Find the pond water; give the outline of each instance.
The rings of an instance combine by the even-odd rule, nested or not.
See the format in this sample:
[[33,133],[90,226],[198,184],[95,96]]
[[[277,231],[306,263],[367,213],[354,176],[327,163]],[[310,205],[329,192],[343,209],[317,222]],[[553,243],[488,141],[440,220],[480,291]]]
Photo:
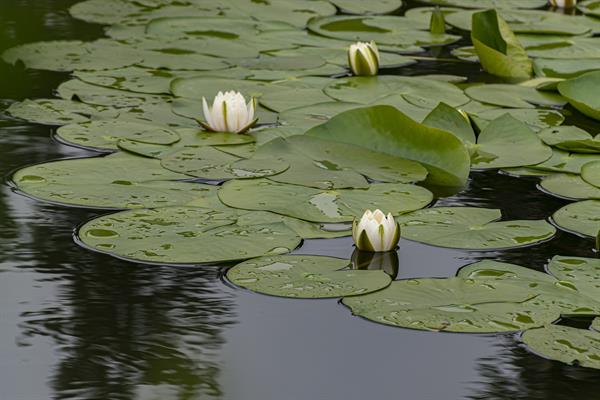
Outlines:
[[[295,300],[270,297],[235,288],[224,282],[219,267],[179,268],[134,264],[85,250],[72,241],[75,226],[105,212],[62,207],[39,202],[13,192],[6,182],[0,191],[0,399],[242,399],[247,400],[366,399],[594,399],[600,388],[600,371],[569,366],[534,355],[524,348],[515,334],[471,335],[422,332],[379,325],[354,316],[336,300]],[[483,253],[444,249],[404,240],[400,242],[398,279],[413,277],[445,277],[454,275],[460,266],[486,257],[542,270],[548,259],[557,254],[593,257],[591,242],[560,231],[553,240],[534,247]],[[34,40],[69,39],[91,40],[102,35],[101,27],[73,20],[65,10],[77,0],[0,0],[0,50]],[[536,190],[537,179],[518,179],[492,172],[472,173],[468,186],[457,195],[438,201],[439,206],[457,204],[501,209],[506,219],[543,219],[567,203]],[[0,113],[0,173],[7,179],[16,168],[52,159],[95,155],[51,140],[52,129],[11,119]],[[0,63],[0,109],[25,98],[47,97],[68,75],[15,68]],[[397,71],[402,74],[451,73],[464,75],[473,80],[488,80],[472,64],[450,63],[423,63]],[[353,250],[351,238],[307,241],[296,253],[329,255],[348,258]],[[564,323],[583,327],[590,322],[572,320]]]

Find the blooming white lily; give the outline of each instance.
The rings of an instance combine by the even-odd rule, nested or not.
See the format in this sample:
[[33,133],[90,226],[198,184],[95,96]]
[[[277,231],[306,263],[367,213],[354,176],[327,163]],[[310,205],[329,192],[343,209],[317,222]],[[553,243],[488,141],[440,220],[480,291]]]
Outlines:
[[389,251],[395,248],[400,238],[400,226],[394,219],[390,212],[387,216],[380,210],[378,209],[373,212],[367,209],[358,223],[354,220],[353,224],[352,235],[357,248],[360,250],[374,252],[382,252]]
[[569,9],[569,8],[573,8],[576,6],[577,0],[550,0],[550,4],[555,7]]
[[242,133],[246,131],[256,123],[257,119],[254,119],[255,105],[256,101],[254,97],[246,104],[245,100],[242,94],[238,92],[232,91],[223,92],[219,91],[213,102],[212,107],[209,107],[205,97],[202,98],[204,115],[205,121],[199,121],[202,126],[209,131],[218,132]]
[[373,40],[369,43],[365,42],[358,42],[350,46],[348,52],[348,63],[353,74],[357,76],[372,76],[377,75],[379,68],[380,58],[377,46]]

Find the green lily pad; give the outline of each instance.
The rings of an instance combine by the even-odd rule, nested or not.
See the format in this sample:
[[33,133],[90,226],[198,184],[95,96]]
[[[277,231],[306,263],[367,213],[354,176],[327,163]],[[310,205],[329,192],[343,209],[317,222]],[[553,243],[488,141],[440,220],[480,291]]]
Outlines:
[[539,184],[542,190],[552,195],[562,198],[574,200],[600,199],[600,188],[592,185],[583,180],[580,176],[572,174],[565,174],[557,173],[546,177]]
[[575,126],[561,126],[557,127],[546,129],[539,132],[540,138],[547,144],[562,150],[580,153],[600,153],[600,136],[594,137],[583,129]]
[[554,213],[552,217],[556,225],[560,228],[566,231],[584,236],[595,237],[600,230],[600,200],[588,200],[574,203],[563,207]]
[[600,189],[600,160],[584,164],[581,170],[581,177],[588,183]]
[[260,99],[260,103],[267,108],[277,112],[281,112],[299,107],[312,106],[313,104],[331,101],[331,98],[324,94],[321,89],[313,88],[295,88],[282,91],[278,91],[264,94]]
[[556,232],[555,227],[543,220],[521,220],[493,222],[501,218],[500,210],[493,209],[466,207],[436,207],[417,211],[398,217],[397,220],[400,224],[404,238],[436,246],[477,250],[488,250],[526,246],[536,244],[552,238]]
[[307,26],[309,30],[319,35],[331,38],[353,41],[367,41],[374,40],[379,44],[397,47],[407,51],[418,51],[418,46],[444,45],[457,41],[459,37],[446,34],[432,34],[428,29],[428,25],[423,25],[421,22],[398,16],[351,16],[337,15],[333,16],[312,19]]
[[117,144],[120,139],[126,139],[137,142],[161,145],[168,145],[176,142],[180,140],[179,135],[172,130],[163,128],[157,126],[116,120],[107,120],[105,121],[93,121],[85,122],[63,126],[56,131],[56,135],[62,140],[68,143],[87,148],[103,150],[114,150],[118,149]]
[[89,105],[84,103],[67,100],[55,99],[45,99],[27,100],[21,102],[12,104],[6,111],[14,117],[23,119],[33,123],[49,125],[64,125],[89,121],[92,116],[105,115],[115,116],[116,110],[106,107]]
[[223,203],[230,207],[249,210],[268,211],[309,221],[329,223],[348,222],[364,213],[365,208],[378,208],[397,215],[424,207],[431,202],[433,196],[428,190],[414,185],[404,184],[371,184],[368,189],[354,189],[322,190],[307,187],[278,183],[263,178],[253,180],[233,180],[227,182],[219,188],[219,197]]
[[181,116],[173,112],[171,104],[167,102],[162,102],[160,103],[147,103],[135,107],[119,109],[116,118],[124,121],[137,122],[162,126],[174,129],[185,128],[198,127],[198,122],[194,119]]
[[514,331],[542,326],[552,322],[560,317],[560,310],[536,299],[533,290],[510,281],[500,280],[496,281],[453,278],[446,279],[413,279],[392,282],[387,288],[371,294],[343,299],[343,303],[351,309],[353,314],[384,324],[408,328],[435,331],[480,333]]
[[475,100],[485,103],[503,107],[514,108],[534,108],[536,105],[550,107],[563,107],[568,102],[561,96],[551,92],[537,90],[534,88],[520,85],[500,84],[488,84],[486,85],[471,86],[465,90],[465,94]]
[[277,174],[287,169],[289,164],[279,159],[258,158],[254,159],[244,160],[210,146],[200,146],[202,147],[185,148],[165,156],[161,160],[161,165],[166,169],[199,178],[214,180],[221,180],[239,178],[254,178],[268,176]]
[[277,296],[297,298],[333,298],[345,296],[361,295],[379,290],[389,285],[391,281],[389,275],[382,271],[369,271],[348,269],[349,260],[320,256],[292,255],[283,255],[249,260],[235,266],[227,271],[227,277],[232,283],[255,292]]
[[216,189],[210,185],[174,181],[187,178],[187,176],[169,171],[161,167],[160,161],[121,154],[117,154],[106,157],[77,159],[57,161],[34,165],[18,170],[12,178],[18,189],[26,194],[35,198],[60,204],[94,208],[132,208],[155,207],[193,204],[202,204],[203,199],[214,198]]
[[539,164],[530,167],[546,171],[576,174],[580,174],[583,166],[590,162],[600,160],[600,154],[589,154],[571,153],[561,150],[553,149],[551,158]]
[[525,2],[520,0],[425,0],[424,3],[434,4],[443,6],[447,6],[478,9],[497,8],[501,9],[502,8],[510,9],[517,8],[523,9],[538,8],[544,7],[548,2],[544,0],[529,0]]
[[560,112],[554,110],[534,109],[529,108],[523,109],[512,109],[499,108],[495,109],[490,109],[473,113],[469,112],[473,120],[482,131],[488,123],[506,114],[510,115],[516,119],[526,124],[531,128],[536,131],[551,127],[558,126],[562,124],[565,118]]
[[568,100],[571,105],[588,117],[600,120],[600,99],[596,89],[600,83],[600,71],[595,72],[590,72],[575,78],[570,79],[559,83],[558,88],[559,92]]
[[232,4],[235,11],[242,17],[251,17],[254,19],[262,21],[280,21],[294,26],[303,28],[310,19],[322,16],[332,15],[336,13],[336,8],[327,1],[315,0],[282,1],[274,2],[270,1],[266,2],[257,2],[253,0],[235,0]]
[[466,181],[470,165],[469,155],[461,140],[449,132],[425,126],[414,121],[395,108],[388,106],[376,106],[347,111],[339,114],[327,122],[308,131],[307,135],[359,146],[375,151],[421,163],[429,171],[428,183],[444,186],[462,186]]
[[318,103],[307,106],[290,109],[279,114],[279,121],[284,128],[293,128],[300,131],[300,133],[304,132],[327,121],[333,117],[345,111],[358,108],[364,107],[362,104],[336,101],[330,101],[328,102]]
[[457,277],[465,279],[484,280],[500,280],[509,279],[529,281],[536,281],[550,283],[556,283],[556,278],[548,274],[514,264],[499,262],[491,260],[485,260],[464,266],[457,272]]
[[496,10],[492,9],[490,10],[474,13],[472,17],[472,27],[471,38],[483,69],[494,75],[510,78],[529,78],[532,74],[533,69],[531,60],[529,59],[525,50],[507,24],[498,14]]
[[371,1],[367,3],[361,0],[330,0],[330,2],[340,9],[345,14],[356,14],[360,15],[371,14],[388,14],[402,7],[402,0],[381,0]]
[[275,139],[261,147],[255,155],[264,159],[281,159],[289,163],[290,169],[269,179],[279,182],[295,184],[323,189],[346,188],[365,188],[369,185],[365,177],[378,182],[401,183],[415,182],[425,180],[428,171],[418,163],[356,146],[322,139],[317,137],[301,135]]
[[325,224],[314,223],[295,218],[264,211],[251,211],[246,213],[241,213],[237,222],[240,226],[262,224],[283,223],[304,239],[326,239],[343,237],[351,235],[351,224],[334,227],[337,229],[329,229]]
[[141,55],[135,49],[112,40],[102,39],[94,42],[70,41],[50,41],[30,43],[14,47],[5,51],[2,55],[3,60],[11,64],[21,61],[29,68],[56,71],[91,70],[102,70],[129,66],[142,61]]
[[89,221],[80,228],[78,234],[80,241],[86,246],[97,251],[136,262],[170,264],[196,264],[217,263],[241,260],[268,255],[287,253],[300,244],[301,238],[283,223],[240,226],[236,224],[237,218],[234,213],[198,207],[167,207],[151,210],[132,210],[104,216]]
[[582,59],[596,59],[600,58],[600,50],[598,47],[598,39],[593,37],[587,37],[572,37],[566,38],[560,41],[553,40],[548,43],[534,46],[527,46],[527,52],[530,57],[538,58],[570,60],[572,61]]
[[472,168],[484,168],[488,169],[513,167],[538,164],[547,160],[552,156],[552,149],[543,143],[539,137],[524,123],[506,114],[488,124],[479,134],[477,144],[473,146],[472,163]]
[[571,365],[575,365],[589,368],[600,369],[600,333],[592,330],[579,329],[566,326],[549,325],[542,328],[529,330],[523,334],[522,338],[524,342],[533,352],[544,357]]
[[549,272],[558,279],[562,281],[567,282],[576,287],[578,291],[593,299],[597,299],[600,294],[600,289],[598,283],[600,280],[600,259],[566,256],[554,256],[551,260],[548,266]]
[[582,59],[556,59],[536,58],[533,62],[534,68],[536,75],[541,76],[564,78],[573,78],[598,69],[598,58]]
[[167,101],[168,97],[149,94],[137,93],[89,84],[77,79],[73,79],[63,83],[58,87],[57,92],[62,99],[69,100],[76,100],[87,104],[105,106],[109,106],[117,108],[134,107],[150,104],[162,103]]
[[576,6],[579,10],[587,15],[590,15],[594,17],[600,17],[600,1],[598,0],[586,0],[581,2]]
[[232,90],[241,92],[246,98],[253,97],[259,97],[266,93],[286,90],[286,88],[281,86],[259,81],[237,80],[215,77],[200,76],[196,77],[176,79],[171,83],[171,91],[175,96],[201,100],[203,96],[210,100],[216,95],[218,91],[228,91]]
[[466,103],[470,100],[462,91],[452,84],[435,80],[421,78],[397,76],[378,76],[376,77],[353,77],[336,80],[324,88],[325,94],[337,100],[365,104],[375,103],[390,95],[401,95],[404,100],[418,107],[425,108],[430,110],[436,107],[441,101],[456,108]]

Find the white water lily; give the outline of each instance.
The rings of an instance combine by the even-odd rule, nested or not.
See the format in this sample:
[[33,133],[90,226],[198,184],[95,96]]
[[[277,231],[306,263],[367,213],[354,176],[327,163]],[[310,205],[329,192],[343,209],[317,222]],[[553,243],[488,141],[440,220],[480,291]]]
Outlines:
[[383,252],[393,250],[396,246],[400,238],[400,227],[390,212],[386,215],[378,209],[373,212],[370,210],[366,210],[359,222],[353,221],[352,235],[357,248],[360,250],[374,252]]
[[577,5],[577,0],[550,0],[550,4],[555,7],[569,9],[569,8],[573,8]]
[[214,100],[211,108],[205,98],[202,98],[204,115],[205,121],[199,121],[202,126],[209,131],[218,132],[243,133],[253,126],[257,121],[254,117],[256,102],[255,98],[251,98],[247,105],[242,94],[235,91],[228,91],[224,93],[219,91]]
[[372,76],[377,75],[379,68],[380,58],[377,46],[373,40],[369,43],[365,42],[358,42],[350,46],[348,52],[348,63],[353,74],[357,76]]

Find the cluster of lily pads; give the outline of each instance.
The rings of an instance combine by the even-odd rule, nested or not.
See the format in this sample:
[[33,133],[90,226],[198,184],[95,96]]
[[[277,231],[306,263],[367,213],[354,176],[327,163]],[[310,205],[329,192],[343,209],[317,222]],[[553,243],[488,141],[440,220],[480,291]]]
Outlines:
[[[404,238],[435,246],[484,251],[534,245],[553,238],[558,228],[587,237],[596,237],[600,227],[600,138],[573,125],[564,125],[567,104],[592,119],[600,120],[600,37],[600,0],[586,0],[578,6],[583,14],[571,15],[544,9],[547,0],[429,0],[399,16],[401,0],[216,0],[86,0],[70,8],[74,18],[106,25],[106,37],[93,42],[59,41],[26,44],[5,51],[3,60],[29,68],[71,72],[71,78],[58,87],[55,98],[28,100],[10,105],[7,113],[32,122],[56,126],[56,138],[63,143],[104,153],[97,157],[51,161],[23,168],[12,177],[16,190],[33,198],[67,206],[116,210],[79,226],[77,237],[82,246],[117,257],[142,263],[199,265],[243,261],[226,272],[229,281],[253,291],[278,296],[308,298],[341,297],[354,314],[382,323],[409,328],[473,333],[527,330],[522,339],[535,351],[558,360],[600,368],[599,333],[552,325],[561,315],[600,315],[595,283],[600,277],[599,260],[557,256],[550,262],[547,274],[514,265],[485,261],[462,268],[456,278],[394,280],[393,252],[368,255],[355,253],[351,259],[288,254],[305,240],[351,236],[351,223],[369,207],[392,213]],[[466,207],[430,207],[439,188],[458,190],[466,184],[471,170],[500,170],[516,176],[543,176],[539,188],[556,196],[577,200],[556,212],[551,220],[501,221],[501,210]],[[470,30],[473,47],[454,47],[453,54],[466,62],[479,62],[484,70],[511,83],[476,84],[459,75],[404,76],[385,73],[419,62],[426,50],[456,43]],[[230,89],[256,99],[257,126],[244,133],[208,132],[198,121],[211,122],[202,101]],[[379,76],[352,76],[348,69],[347,48],[356,41],[377,42]]]

